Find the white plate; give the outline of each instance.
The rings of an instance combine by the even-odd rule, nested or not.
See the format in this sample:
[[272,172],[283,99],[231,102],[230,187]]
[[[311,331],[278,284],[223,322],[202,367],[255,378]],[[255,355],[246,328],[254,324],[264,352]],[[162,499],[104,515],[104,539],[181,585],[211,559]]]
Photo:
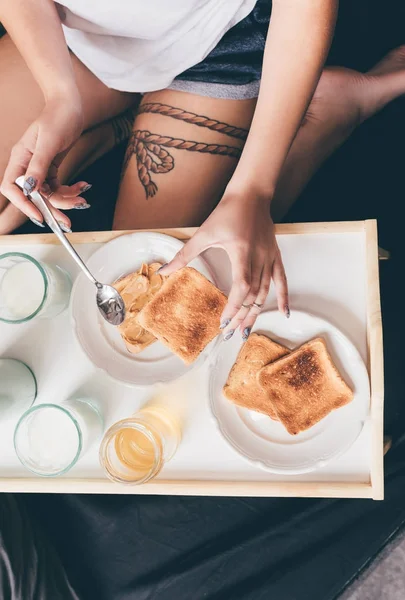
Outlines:
[[261,313],[253,331],[267,335],[276,341],[292,349],[315,337],[320,336],[324,338],[332,358],[342,376],[354,391],[354,400],[344,407],[333,411],[325,418],[309,430],[292,437],[280,423],[260,413],[237,407],[223,396],[222,391],[230,370],[236,359],[242,344],[238,331],[230,341],[222,342],[212,367],[210,383],[210,398],[211,408],[220,430],[225,438],[241,455],[257,465],[277,474],[302,474],[324,466],[327,462],[345,452],[354,442],[360,434],[369,413],[370,390],[367,370],[356,348],[339,330],[325,320],[303,312],[293,311],[289,320],[275,310]]
[[[191,369],[202,364],[219,339],[214,340],[205,350],[193,365],[187,366],[167,348],[157,341],[139,354],[129,354],[117,329],[104,321],[98,311],[95,299],[95,288],[84,275],[80,274],[73,287],[71,302],[71,312],[78,341],[94,365],[103,370],[116,380],[132,385],[144,386],[174,380],[182,376]],[[104,283],[112,283],[122,276],[139,269],[142,263],[169,262],[184,245],[181,241],[166,235],[146,232],[142,232],[121,236],[111,241],[95,252],[87,262],[88,267],[96,279]],[[199,271],[211,281],[216,283],[204,259],[198,258],[189,264]]]

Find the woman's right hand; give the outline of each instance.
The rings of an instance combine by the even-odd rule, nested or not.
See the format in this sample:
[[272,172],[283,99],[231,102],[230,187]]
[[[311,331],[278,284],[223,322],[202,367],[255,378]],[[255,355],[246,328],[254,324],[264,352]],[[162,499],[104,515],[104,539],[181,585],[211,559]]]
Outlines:
[[251,189],[243,189],[239,185],[236,192],[231,190],[231,184],[218,205],[189,241],[184,245],[171,262],[161,268],[159,272],[166,276],[185,266],[208,248],[215,247],[225,250],[230,260],[233,281],[228,300],[221,317],[220,327],[223,331],[225,340],[229,340],[238,328],[243,338],[247,339],[267,299],[271,282],[274,282],[279,311],[289,318],[290,315],[287,280],[280,251],[276,239],[274,225],[270,215],[270,200]]
[[[40,212],[27,197],[31,192],[38,189],[44,192],[45,197],[52,193],[49,205],[55,217],[66,229],[70,229],[70,219],[58,209],[68,209],[85,205],[86,201],[78,195],[91,187],[87,182],[82,181],[70,186],[60,184],[58,170],[69,150],[81,135],[83,128],[83,117],[80,100],[69,102],[59,99],[54,99],[47,102],[40,116],[33,122],[13,148],[0,188],[1,193],[32,220],[37,223],[43,223],[43,218]],[[24,176],[24,187],[23,191],[14,183],[19,176]]]

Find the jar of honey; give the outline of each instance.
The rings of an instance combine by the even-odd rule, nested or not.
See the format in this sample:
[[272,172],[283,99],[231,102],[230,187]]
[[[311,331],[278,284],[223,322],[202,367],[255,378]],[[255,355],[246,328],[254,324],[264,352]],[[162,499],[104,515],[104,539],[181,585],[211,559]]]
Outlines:
[[181,431],[178,421],[164,406],[147,406],[131,417],[119,421],[109,428],[105,434],[101,444],[99,454],[100,462],[107,476],[113,481],[126,484],[142,484],[157,476],[163,467],[174,455],[181,440]]

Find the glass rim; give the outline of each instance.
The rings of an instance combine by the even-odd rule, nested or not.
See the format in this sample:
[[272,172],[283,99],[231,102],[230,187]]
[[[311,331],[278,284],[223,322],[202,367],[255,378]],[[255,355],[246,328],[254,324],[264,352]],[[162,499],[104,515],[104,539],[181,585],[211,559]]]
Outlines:
[[[163,453],[160,446],[157,442],[153,432],[154,427],[141,422],[135,416],[120,420],[112,425],[105,433],[99,447],[99,457],[100,463],[106,475],[114,482],[129,485],[137,485],[145,483],[149,481],[157,475],[162,469],[164,464]],[[107,450],[109,445],[116,436],[119,431],[125,428],[131,428],[140,431],[153,444],[155,452],[155,461],[149,472],[144,477],[134,480],[129,480],[119,476],[109,468],[110,462],[107,458]]]
[[[62,475],[69,471],[74,466],[78,460],[82,451],[83,443],[83,438],[79,423],[70,411],[63,407],[62,406],[50,403],[45,403],[32,406],[26,411],[23,414],[18,421],[14,430],[13,441],[14,449],[17,457],[21,463],[26,469],[35,474],[44,477],[53,477]],[[17,440],[19,429],[20,427],[29,416],[36,411],[37,411],[43,408],[50,408],[59,410],[69,417],[75,426],[78,436],[78,448],[74,457],[66,467],[56,472],[52,473],[40,472],[30,467],[21,455],[18,449],[18,444]]]
[[7,258],[14,257],[24,258],[36,266],[42,276],[44,283],[44,292],[43,297],[37,309],[29,315],[23,318],[19,319],[7,319],[0,316],[0,321],[10,324],[19,324],[27,322],[33,319],[42,309],[45,303],[48,294],[48,290],[49,284],[47,275],[41,263],[34,258],[27,254],[19,252],[10,252],[0,255],[0,261]]
[[11,357],[0,357],[0,364],[3,362],[7,361],[11,361],[19,363],[26,367],[32,376],[34,383],[34,397],[32,402],[28,410],[32,408],[38,394],[38,383],[35,375],[32,369],[23,361],[22,360]]

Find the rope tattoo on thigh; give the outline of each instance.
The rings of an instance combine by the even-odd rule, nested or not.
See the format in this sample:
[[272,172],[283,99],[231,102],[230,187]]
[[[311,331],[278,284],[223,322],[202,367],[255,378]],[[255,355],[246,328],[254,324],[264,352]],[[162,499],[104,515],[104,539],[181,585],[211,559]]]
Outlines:
[[248,130],[231,126],[225,123],[203,116],[177,108],[171,106],[158,103],[147,103],[140,106],[138,114],[150,113],[159,114],[212,130],[217,131],[235,138],[245,141],[248,134]]
[[[204,143],[165,136],[142,130],[136,130],[131,133],[124,160],[123,175],[132,156],[136,155],[138,175],[146,194],[146,198],[152,197],[158,192],[158,187],[151,177],[152,174],[161,174],[170,172],[175,166],[174,158],[167,148],[217,155],[227,156],[238,159],[241,154],[241,149],[233,146]],[[159,114],[202,127],[210,129],[244,141],[248,134],[247,130],[231,126],[227,124],[177,108],[157,103],[149,103],[141,106],[138,113],[152,113]]]
[[124,162],[124,172],[132,155],[135,155],[137,159],[137,166],[139,178],[144,188],[147,198],[154,196],[158,189],[156,184],[151,178],[151,173],[169,173],[174,167],[174,157],[164,148],[174,148],[187,151],[222,155],[237,158],[242,154],[240,149],[232,146],[201,143],[193,141],[188,141],[167,136],[163,136],[146,131],[135,130],[132,134],[130,138]]
[[114,140],[115,146],[119,144],[130,137],[132,131],[135,118],[136,114],[136,110],[132,107],[126,111],[122,114],[116,117],[111,120],[111,124],[113,131],[114,136]]

